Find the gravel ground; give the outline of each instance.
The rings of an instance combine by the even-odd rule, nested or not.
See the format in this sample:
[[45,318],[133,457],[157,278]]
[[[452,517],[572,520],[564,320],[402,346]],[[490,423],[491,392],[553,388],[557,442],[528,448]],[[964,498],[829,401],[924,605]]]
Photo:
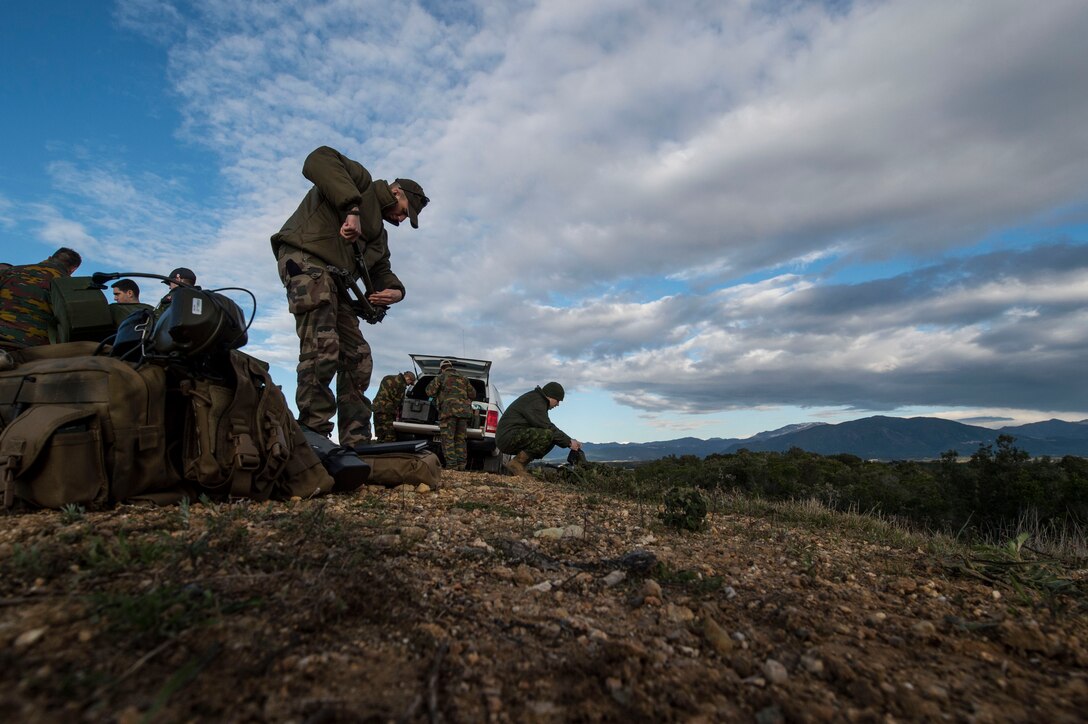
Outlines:
[[472,473],[445,473],[441,490],[367,488],[351,495],[268,504],[207,504],[157,509],[124,506],[101,513],[49,511],[9,515],[0,529],[0,662],[10,675],[0,694],[0,716],[6,721],[453,721],[544,722],[577,721],[1083,721],[1088,707],[1088,628],[1083,599],[1057,589],[1049,597],[1003,585],[925,553],[853,533],[845,526],[805,526],[765,517],[713,514],[704,533],[677,533],[662,527],[652,509],[559,484]]

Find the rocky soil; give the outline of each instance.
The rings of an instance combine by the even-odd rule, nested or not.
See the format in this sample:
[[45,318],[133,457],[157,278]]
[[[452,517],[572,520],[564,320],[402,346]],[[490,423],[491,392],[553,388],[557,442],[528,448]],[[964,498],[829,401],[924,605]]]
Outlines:
[[122,507],[106,512],[47,511],[6,516],[0,528],[0,664],[7,673],[0,695],[0,719],[7,721],[215,721],[340,722],[375,721],[540,722],[579,721],[1083,721],[1088,707],[1088,630],[1082,598],[1057,588],[1047,596],[970,574],[919,548],[908,549],[838,528],[739,515],[715,515],[704,533],[678,533],[662,527],[651,509],[562,484],[470,473],[449,473],[440,491],[367,489],[350,495],[284,503],[199,504],[161,509]]

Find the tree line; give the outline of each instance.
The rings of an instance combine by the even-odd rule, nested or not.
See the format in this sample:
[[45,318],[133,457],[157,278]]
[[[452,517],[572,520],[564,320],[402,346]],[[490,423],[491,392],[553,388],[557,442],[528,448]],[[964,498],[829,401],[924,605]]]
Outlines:
[[592,478],[617,492],[656,498],[674,486],[689,486],[708,491],[736,492],[776,500],[817,498],[833,509],[880,513],[905,519],[936,530],[957,531],[966,528],[987,529],[1015,524],[1027,510],[1042,520],[1062,519],[1083,522],[1088,520],[1088,459],[1076,456],[1034,458],[1015,446],[1015,437],[999,435],[995,445],[982,445],[962,463],[958,451],[948,450],[937,461],[868,461],[851,454],[821,455],[794,448],[786,452],[753,452],[745,449],[726,454],[670,456],[629,469],[593,465]]

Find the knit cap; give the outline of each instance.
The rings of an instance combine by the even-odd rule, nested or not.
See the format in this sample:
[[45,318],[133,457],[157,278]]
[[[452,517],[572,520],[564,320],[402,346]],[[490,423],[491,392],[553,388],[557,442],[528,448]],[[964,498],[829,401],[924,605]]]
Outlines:
[[544,385],[541,389],[545,396],[561,401],[564,399],[564,388],[557,382],[553,381]]

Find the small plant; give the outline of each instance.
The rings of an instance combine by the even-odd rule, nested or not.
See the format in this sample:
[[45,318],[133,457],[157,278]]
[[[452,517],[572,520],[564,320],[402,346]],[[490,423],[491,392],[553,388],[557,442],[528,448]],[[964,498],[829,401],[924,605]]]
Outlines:
[[664,510],[658,515],[666,525],[677,530],[700,531],[706,527],[706,517],[709,505],[705,495],[700,491],[694,488],[684,488],[674,487],[666,492],[664,496]]
[[175,634],[193,625],[210,619],[217,603],[210,591],[192,587],[170,585],[139,592],[123,592],[107,591],[93,595],[92,600],[97,614],[108,621],[111,630],[117,633],[134,634],[156,638]]
[[85,508],[79,504],[73,503],[68,503],[61,507],[61,521],[65,524],[71,524],[82,520],[85,512]]
[[167,544],[161,540],[149,540],[132,537],[126,530],[120,530],[115,537],[90,536],[88,547],[82,554],[81,564],[89,570],[105,573],[110,573],[150,565],[162,559],[168,552]]
[[450,507],[456,508],[470,512],[477,510],[485,511],[486,510],[490,510],[493,506],[493,504],[487,502],[473,501],[460,501]]
[[106,621],[112,633],[157,639],[175,635],[187,629],[213,622],[224,614],[230,614],[249,608],[263,606],[261,598],[234,601],[223,600],[214,592],[194,584],[180,585],[172,584],[135,592],[104,591],[89,597],[97,616]]
[[713,593],[723,588],[725,581],[722,576],[708,576],[697,571],[685,569],[676,569],[663,562],[658,562],[651,571],[651,577],[663,586],[674,586],[684,588],[695,594],[704,594]]
[[184,496],[179,503],[178,512],[180,521],[182,528],[187,529],[190,527],[191,519],[191,508],[188,496]]

